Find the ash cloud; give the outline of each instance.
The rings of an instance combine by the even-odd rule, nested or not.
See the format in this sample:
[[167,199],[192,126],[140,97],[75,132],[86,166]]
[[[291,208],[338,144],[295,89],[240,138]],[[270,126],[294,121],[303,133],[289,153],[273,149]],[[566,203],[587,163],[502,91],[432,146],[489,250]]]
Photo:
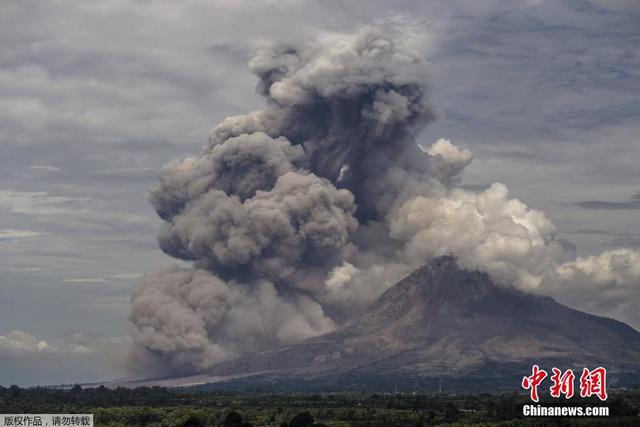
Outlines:
[[[160,249],[175,258],[192,262],[191,268],[176,267],[144,276],[134,291],[130,316],[132,338],[141,356],[159,359],[173,370],[185,372],[203,370],[238,353],[272,347],[327,332],[367,306],[405,274],[436,256],[453,253],[464,267],[484,270],[499,282],[534,291],[550,292],[561,282],[563,295],[597,272],[590,264],[605,264],[626,290],[640,275],[636,268],[621,271],[618,253],[595,259],[579,260],[566,242],[555,239],[555,225],[542,213],[509,196],[508,189],[499,183],[477,193],[458,187],[459,177],[472,160],[472,153],[442,138],[427,148],[418,144],[417,135],[435,116],[427,101],[428,64],[394,37],[368,29],[352,35],[326,34],[314,41],[292,46],[262,46],[248,65],[258,79],[257,91],[266,101],[264,109],[228,118],[214,128],[201,155],[171,162],[161,170],[159,185],[151,191],[151,203],[167,225],[159,237]],[[596,290],[601,282],[596,280],[590,286]]]

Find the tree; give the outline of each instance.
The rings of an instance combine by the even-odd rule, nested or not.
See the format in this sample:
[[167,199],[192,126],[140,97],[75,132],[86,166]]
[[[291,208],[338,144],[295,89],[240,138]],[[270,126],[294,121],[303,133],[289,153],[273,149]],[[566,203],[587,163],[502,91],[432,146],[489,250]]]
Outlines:
[[185,419],[180,425],[182,427],[204,427],[205,425],[200,419],[197,415],[191,415]]
[[133,417],[134,420],[137,425],[145,426],[149,424],[154,422],[158,422],[162,420],[162,416],[154,411],[154,409],[147,407],[139,407],[134,410]]
[[628,400],[621,396],[615,396],[607,402],[612,416],[632,416],[636,415],[636,412],[631,405]]
[[232,411],[227,414],[223,423],[223,427],[239,427],[243,426],[243,421],[242,417],[239,413],[235,411]]
[[16,397],[20,396],[21,392],[21,391],[20,387],[14,384],[9,387],[9,393],[11,397]]
[[457,407],[451,403],[447,403],[445,407],[444,421],[447,423],[451,423],[456,422],[460,419],[461,415],[461,414]]
[[309,412],[305,411],[305,412],[300,413],[293,417],[289,423],[289,427],[308,427],[313,425],[315,420],[313,416]]

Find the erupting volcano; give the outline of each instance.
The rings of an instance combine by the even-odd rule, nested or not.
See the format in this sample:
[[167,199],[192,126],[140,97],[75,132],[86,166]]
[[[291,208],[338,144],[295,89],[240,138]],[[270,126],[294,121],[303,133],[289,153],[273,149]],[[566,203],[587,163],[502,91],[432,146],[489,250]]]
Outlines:
[[[608,251],[594,257],[576,258],[572,244],[555,238],[555,225],[542,213],[509,196],[506,186],[497,183],[478,193],[459,187],[460,176],[473,154],[443,138],[431,144],[420,141],[420,130],[437,116],[427,102],[428,65],[408,44],[375,31],[365,30],[353,35],[330,34],[304,44],[263,46],[249,63],[267,106],[249,114],[230,117],[214,128],[201,155],[171,162],[160,172],[160,184],[151,191],[151,203],[167,225],[158,238],[162,251],[189,263],[144,276],[135,289],[129,318],[136,358],[160,364],[167,375],[235,375],[265,371],[277,378],[309,379],[316,375],[346,384],[374,377],[420,378],[447,375],[480,375],[489,366],[501,365],[501,375],[531,361],[555,360],[570,364],[600,361],[621,372],[639,366],[639,334],[624,324],[572,310],[543,295],[550,295],[577,308],[600,310],[614,305],[620,318],[638,320],[632,301],[620,299],[615,289],[632,287],[640,279],[640,254],[628,248]],[[579,289],[606,289],[596,306]]]

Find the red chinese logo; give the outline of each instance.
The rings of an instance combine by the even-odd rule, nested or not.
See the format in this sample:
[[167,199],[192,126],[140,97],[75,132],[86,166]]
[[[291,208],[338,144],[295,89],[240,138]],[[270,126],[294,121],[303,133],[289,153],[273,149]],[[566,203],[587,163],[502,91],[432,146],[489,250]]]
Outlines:
[[539,369],[538,365],[533,365],[532,370],[532,375],[523,377],[522,382],[522,387],[525,389],[530,389],[530,396],[532,401],[537,402],[539,401],[538,392],[537,388],[547,376],[547,372]]
[[604,402],[607,398],[606,387],[606,369],[601,366],[590,371],[585,367],[580,378],[580,397],[589,397],[595,395]]
[[570,399],[574,394],[574,385],[575,375],[571,369],[566,370],[563,374],[559,368],[552,368],[553,374],[551,377],[553,384],[550,388],[550,392],[551,396],[558,399],[560,395],[564,395],[566,399]]
[[[599,367],[592,370],[584,368],[580,377],[580,396],[584,398],[596,395],[600,400],[604,401],[607,399],[606,384],[606,368]],[[574,382],[576,377],[571,369],[568,369],[564,372],[553,366],[551,378],[552,384],[549,389],[551,397],[558,398],[564,395],[567,400],[574,396]],[[546,371],[542,369],[537,365],[533,365],[531,375],[523,377],[521,386],[526,390],[530,390],[530,397],[533,402],[539,402],[539,397],[538,388],[548,375]]]

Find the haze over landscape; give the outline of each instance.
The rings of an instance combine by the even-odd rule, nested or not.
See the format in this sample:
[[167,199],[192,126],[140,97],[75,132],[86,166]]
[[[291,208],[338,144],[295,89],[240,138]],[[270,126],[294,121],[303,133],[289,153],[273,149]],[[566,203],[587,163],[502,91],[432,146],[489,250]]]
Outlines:
[[[0,54],[2,178],[0,201],[2,267],[0,317],[0,384],[35,384],[206,373],[215,375],[257,372],[292,349],[293,357],[332,375],[372,362],[352,342],[385,342],[389,376],[400,365],[437,373],[444,353],[452,364],[447,372],[468,372],[489,360],[525,364],[518,347],[541,348],[546,324],[562,324],[543,359],[582,361],[609,358],[619,373],[638,366],[639,334],[628,326],[570,310],[541,296],[550,296],[569,307],[640,327],[640,262],[638,216],[638,55],[633,40],[640,41],[640,10],[632,1],[592,2],[427,2],[373,3],[366,10],[323,3],[188,3],[175,8],[156,2],[92,6],[65,1],[48,4],[18,2],[3,4],[2,37],[11,48]],[[378,309],[410,281],[414,295],[391,311]],[[467,319],[484,319],[491,333],[480,340]],[[448,282],[419,274],[445,262]],[[597,330],[597,344],[571,334],[579,327]],[[546,314],[540,322],[527,326],[535,308]],[[512,329],[503,329],[505,319],[516,320]],[[415,317],[397,317],[403,309]]]

